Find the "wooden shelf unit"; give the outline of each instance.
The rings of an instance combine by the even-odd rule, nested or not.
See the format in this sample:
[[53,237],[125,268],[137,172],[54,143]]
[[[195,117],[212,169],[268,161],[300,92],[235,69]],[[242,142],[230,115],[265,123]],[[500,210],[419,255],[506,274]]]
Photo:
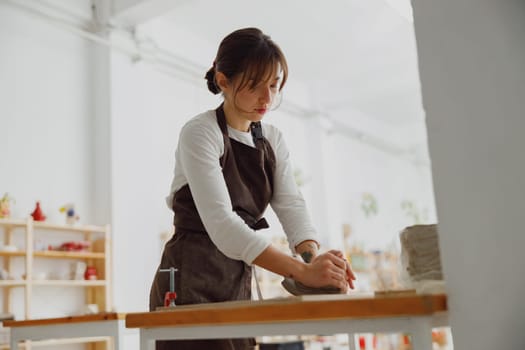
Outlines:
[[[109,225],[102,226],[86,225],[63,225],[44,222],[36,222],[30,217],[25,220],[17,219],[0,219],[0,226],[3,230],[4,246],[9,246],[13,244],[15,234],[24,234],[24,239],[25,248],[13,251],[0,249],[0,261],[3,261],[3,268],[10,274],[12,265],[10,260],[17,259],[24,259],[25,267],[25,279],[13,280],[8,279],[0,280],[0,290],[3,294],[3,312],[12,312],[11,288],[24,288],[24,319],[31,319],[31,304],[34,288],[59,287],[77,287],[86,288],[86,304],[97,304],[100,311],[110,312],[112,308],[111,247],[110,230]],[[89,266],[96,266],[98,280],[42,279],[35,278],[33,269],[35,262],[42,259],[83,261]],[[35,236],[40,238],[51,232],[55,232],[63,234],[72,233],[82,235],[84,241],[91,242],[88,251],[58,251],[52,250],[34,251]]]

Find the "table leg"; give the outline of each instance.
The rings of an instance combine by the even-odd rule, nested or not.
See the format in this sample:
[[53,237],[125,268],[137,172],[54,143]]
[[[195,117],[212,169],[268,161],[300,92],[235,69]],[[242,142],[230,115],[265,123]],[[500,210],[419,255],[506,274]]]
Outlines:
[[10,331],[10,349],[13,350],[17,350],[18,348],[18,343],[19,341],[17,331],[13,328],[11,328]]
[[349,333],[348,336],[349,350],[356,350],[356,344],[355,340],[357,335],[353,333]]
[[415,318],[413,323],[411,332],[412,334],[412,350],[432,350],[432,323],[430,317],[423,317],[421,318]]
[[113,349],[116,350],[124,350],[124,342],[123,340],[125,328],[125,320],[118,320],[116,324],[116,325],[113,336]]
[[141,328],[140,333],[140,350],[155,350],[155,346],[156,340],[149,337],[147,333],[148,332]]

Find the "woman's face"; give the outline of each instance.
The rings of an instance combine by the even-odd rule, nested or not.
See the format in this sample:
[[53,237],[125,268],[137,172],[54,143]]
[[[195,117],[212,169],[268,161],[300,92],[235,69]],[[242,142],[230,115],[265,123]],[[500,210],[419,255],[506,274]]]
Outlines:
[[252,81],[247,81],[249,82],[239,89],[239,85],[242,83],[241,78],[234,79],[229,86],[231,87],[225,91],[225,99],[229,106],[234,111],[236,118],[244,119],[247,122],[253,122],[260,121],[264,116],[266,112],[270,109],[278,94],[281,82],[281,71],[270,74],[268,80],[257,82],[254,87]]

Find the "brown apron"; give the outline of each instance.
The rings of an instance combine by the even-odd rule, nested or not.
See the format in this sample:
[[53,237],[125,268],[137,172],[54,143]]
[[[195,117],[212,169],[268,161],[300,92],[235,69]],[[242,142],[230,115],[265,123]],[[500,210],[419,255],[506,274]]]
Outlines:
[[[174,266],[178,271],[175,275],[176,304],[181,305],[251,299],[251,267],[242,261],[230,259],[220,252],[210,239],[204,227],[194,203],[189,186],[185,185],[175,193],[173,201],[175,235],[166,243],[159,268],[166,269]],[[229,136],[222,104],[216,110],[217,121],[222,132],[224,141],[224,154],[219,160],[234,210],[253,230],[269,227],[262,215],[270,201],[273,191],[273,176],[275,169],[275,155],[268,141],[263,137],[260,123],[251,123],[251,130],[256,149],[228,137]],[[242,350],[255,348],[255,339],[247,339],[226,339],[157,341],[156,350]],[[163,306],[165,292],[169,290],[169,273],[156,272],[150,294],[150,311],[154,310],[159,306]]]

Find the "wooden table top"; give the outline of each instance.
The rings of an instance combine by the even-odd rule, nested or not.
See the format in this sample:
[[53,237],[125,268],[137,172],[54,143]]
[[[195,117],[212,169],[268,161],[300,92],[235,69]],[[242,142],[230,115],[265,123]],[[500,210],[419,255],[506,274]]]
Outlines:
[[4,321],[3,324],[4,327],[13,327],[36,326],[46,325],[67,324],[89,322],[105,321],[116,320],[121,320],[125,319],[126,313],[107,312],[94,314],[73,316],[64,317],[56,318],[36,319],[15,321],[16,320]]
[[177,326],[264,323],[284,321],[306,321],[390,317],[417,316],[429,315],[447,311],[447,298],[445,294],[427,295],[416,295],[384,296],[328,295],[295,297],[279,299],[271,299],[259,301],[239,301],[177,306],[173,308],[150,312],[130,313],[126,314],[126,327],[131,328],[173,327]]

